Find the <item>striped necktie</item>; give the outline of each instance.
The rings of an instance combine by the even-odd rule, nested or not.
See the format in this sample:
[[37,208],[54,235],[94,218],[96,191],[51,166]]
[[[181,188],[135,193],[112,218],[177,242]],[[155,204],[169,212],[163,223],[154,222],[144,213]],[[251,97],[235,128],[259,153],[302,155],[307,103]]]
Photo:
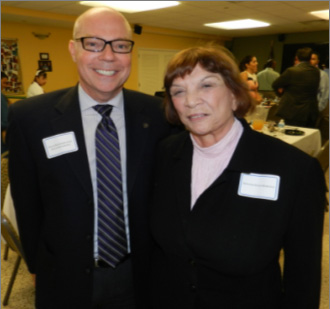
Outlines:
[[98,245],[99,259],[104,261],[114,268],[127,254],[127,240],[123,210],[122,183],[121,165],[118,135],[116,128],[110,116],[112,109],[112,105],[100,105],[92,107],[101,114],[102,118],[101,122],[97,126],[95,138],[96,152],[97,181],[98,203]]

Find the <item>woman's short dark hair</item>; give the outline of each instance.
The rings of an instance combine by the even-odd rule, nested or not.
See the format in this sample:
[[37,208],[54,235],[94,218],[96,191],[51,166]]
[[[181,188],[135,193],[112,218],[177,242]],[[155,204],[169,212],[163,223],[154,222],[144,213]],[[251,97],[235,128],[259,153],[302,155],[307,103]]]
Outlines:
[[213,46],[209,47],[194,47],[183,50],[174,56],[170,61],[168,65],[164,80],[165,92],[165,101],[164,99],[166,118],[173,124],[182,124],[173,103],[170,93],[170,89],[174,80],[179,77],[183,78],[192,72],[198,63],[206,71],[220,74],[224,80],[225,84],[233,94],[235,96],[237,103],[237,108],[234,112],[234,115],[239,118],[244,117],[246,113],[254,108],[255,103],[249,93],[247,85],[241,78],[239,72],[236,62],[230,51],[223,47],[219,46]]
[[240,71],[242,72],[246,70],[246,64],[249,64],[255,56],[251,55],[248,55],[246,56],[240,61],[239,66]]

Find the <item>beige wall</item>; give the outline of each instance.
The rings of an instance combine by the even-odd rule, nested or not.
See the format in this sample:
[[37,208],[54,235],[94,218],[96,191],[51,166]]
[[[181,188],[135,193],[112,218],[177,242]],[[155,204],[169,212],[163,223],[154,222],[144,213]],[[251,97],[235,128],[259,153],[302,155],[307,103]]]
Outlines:
[[[64,28],[43,26],[39,26],[27,23],[17,23],[1,21],[1,34],[2,38],[18,39],[19,53],[22,71],[23,85],[25,92],[32,81],[35,73],[38,67],[39,53],[49,53],[49,58],[52,62],[52,72],[48,73],[47,83],[43,88],[47,92],[75,85],[78,80],[77,70],[68,51],[68,43],[72,36],[72,32],[71,28]],[[166,29],[147,27],[143,27],[141,35],[134,34],[133,38],[135,45],[133,52],[132,70],[131,75],[125,86],[130,89],[138,90],[138,48],[173,49],[180,50],[192,46],[202,44],[211,41],[215,41],[220,44],[224,45],[224,40],[217,37],[187,32],[183,32]],[[48,38],[42,40],[35,37],[31,32],[44,33],[51,33]],[[31,14],[31,10],[25,12]]]
[[132,72],[131,76],[128,81],[126,87],[132,89],[138,89],[138,49],[141,48],[167,49],[170,50],[179,50],[198,45],[204,45],[208,43],[213,42],[224,46],[224,39],[219,37],[186,32],[167,29],[147,27],[143,27],[142,33],[141,35],[133,34],[133,40],[135,41],[135,45],[133,53],[132,66]]
[[[18,44],[23,86],[25,92],[34,78],[34,74],[38,68],[39,53],[49,53],[49,60],[52,61],[52,67],[53,71],[48,73],[47,84],[43,87],[46,92],[74,85],[77,81],[77,73],[68,51],[68,42],[71,37],[71,31],[68,29],[48,27],[40,27],[28,24],[20,23],[1,22],[1,38],[18,39]],[[51,33],[50,37],[43,40],[36,38],[31,32],[44,33]]]

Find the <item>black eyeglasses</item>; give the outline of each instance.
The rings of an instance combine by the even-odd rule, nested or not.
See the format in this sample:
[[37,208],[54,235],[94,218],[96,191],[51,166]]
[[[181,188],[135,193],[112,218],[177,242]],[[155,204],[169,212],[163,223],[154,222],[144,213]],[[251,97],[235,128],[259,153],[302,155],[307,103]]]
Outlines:
[[130,53],[132,50],[134,45],[134,41],[128,40],[119,39],[110,41],[107,41],[100,38],[92,37],[84,37],[75,39],[73,40],[77,41],[81,41],[82,45],[83,48],[88,51],[95,52],[102,52],[105,48],[107,44],[109,44],[111,48],[111,50],[115,53],[119,53],[123,54]]

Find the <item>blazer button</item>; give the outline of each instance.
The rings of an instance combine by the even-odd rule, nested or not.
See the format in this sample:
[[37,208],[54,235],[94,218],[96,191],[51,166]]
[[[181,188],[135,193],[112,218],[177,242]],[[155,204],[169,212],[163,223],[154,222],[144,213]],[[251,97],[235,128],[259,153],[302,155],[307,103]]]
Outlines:
[[85,271],[86,274],[89,275],[91,274],[91,269],[90,268],[86,268]]
[[86,237],[86,241],[90,241],[92,238],[92,237],[89,233]]
[[196,263],[194,259],[190,259],[189,262],[189,263],[191,266],[195,266]]
[[196,292],[197,288],[193,283],[192,285],[191,283],[190,288],[192,292]]

